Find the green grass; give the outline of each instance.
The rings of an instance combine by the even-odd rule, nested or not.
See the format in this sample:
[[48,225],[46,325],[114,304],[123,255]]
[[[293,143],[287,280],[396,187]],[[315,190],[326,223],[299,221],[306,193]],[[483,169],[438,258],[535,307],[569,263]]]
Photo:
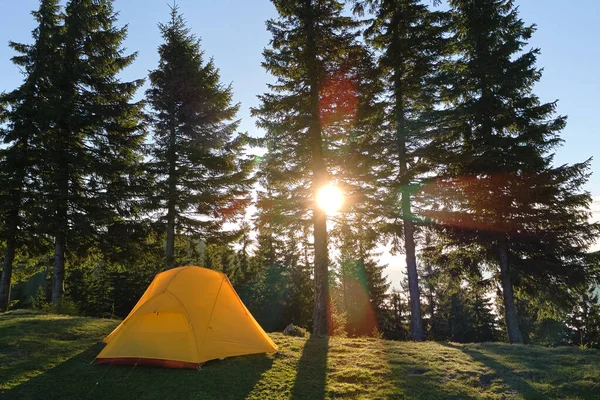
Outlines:
[[100,340],[117,325],[119,321],[19,312],[0,314],[0,399],[312,399],[328,398],[367,399],[464,399],[475,398],[498,399],[600,399],[600,351],[571,348],[549,349],[531,346],[512,346],[504,344],[459,344],[395,342],[372,339],[308,339],[288,337],[278,334],[271,335],[280,348],[279,354],[244,356],[206,363],[201,370],[174,370],[146,367],[94,365],[90,363],[102,347]]

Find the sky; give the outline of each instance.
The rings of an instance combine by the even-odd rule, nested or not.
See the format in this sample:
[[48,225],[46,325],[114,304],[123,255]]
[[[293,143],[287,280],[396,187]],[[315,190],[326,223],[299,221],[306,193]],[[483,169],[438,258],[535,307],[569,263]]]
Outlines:
[[[534,91],[544,101],[558,100],[558,113],[568,116],[568,124],[562,134],[566,144],[556,152],[556,164],[579,162],[594,156],[592,170],[593,174],[586,188],[594,197],[595,218],[600,220],[600,133],[596,118],[600,113],[600,75],[597,70],[600,63],[600,0],[515,0],[524,21],[529,24],[536,23],[537,30],[530,42],[530,46],[542,49],[537,64],[544,69],[543,78]],[[270,36],[265,27],[265,21],[276,16],[275,7],[267,0],[176,0],[192,32],[201,38],[206,57],[213,57],[216,66],[220,69],[223,83],[232,83],[235,101],[241,103],[239,117],[241,121],[240,130],[255,136],[263,136],[250,115],[250,108],[258,105],[257,95],[266,92],[266,84],[273,81],[261,66],[262,50],[269,44]],[[157,23],[168,21],[170,0],[115,0],[115,10],[119,10],[119,25],[128,24],[129,32],[125,45],[128,51],[138,53],[138,59],[122,75],[123,79],[145,78],[149,70],[156,68],[158,60],[157,49],[161,41]],[[29,43],[35,23],[29,12],[38,8],[38,0],[0,0],[3,11],[0,15],[0,91],[13,89],[22,82],[22,74],[9,60],[15,54],[5,45],[9,40]],[[384,254],[382,261],[389,264],[388,276],[396,287],[402,276],[404,268],[403,257]]]

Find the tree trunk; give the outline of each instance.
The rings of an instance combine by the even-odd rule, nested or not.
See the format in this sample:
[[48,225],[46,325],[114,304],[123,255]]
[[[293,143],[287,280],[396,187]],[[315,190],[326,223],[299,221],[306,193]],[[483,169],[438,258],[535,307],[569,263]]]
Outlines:
[[[166,246],[166,263],[165,268],[166,270],[174,268],[174,247],[175,225],[175,215],[174,204],[169,204],[168,209],[167,219]],[[168,202],[171,203],[171,201]]]
[[69,185],[69,162],[65,157],[67,156],[61,154],[59,160],[59,170],[56,178],[57,180],[58,196],[56,208],[56,226],[55,241],[54,264],[53,279],[52,302],[55,307],[58,307],[63,297],[65,269],[65,260],[66,240],[68,228]]
[[[415,251],[414,236],[414,227],[412,221],[408,220],[405,208],[404,206],[409,200],[404,201],[408,194],[403,193],[403,197],[402,201],[403,205],[405,243],[407,270],[410,297],[411,317],[411,339],[415,341],[422,341],[425,339],[423,329],[422,322],[420,298]],[[410,204],[407,209],[410,210]]]
[[342,264],[341,276],[342,290],[343,300],[344,312],[348,313],[349,308],[348,301],[348,296],[347,291],[348,293],[347,286],[347,273],[346,269],[345,269]]
[[325,211],[321,210],[316,203],[317,194],[323,185],[327,183],[327,174],[324,162],[319,100],[320,90],[319,67],[318,67],[316,35],[314,31],[314,20],[311,2],[307,2],[307,68],[310,87],[310,101],[311,119],[309,131],[312,153],[312,190],[314,202],[313,208],[314,248],[314,280],[315,288],[314,293],[313,334],[317,336],[326,336],[328,332],[330,315],[329,308],[328,261],[327,229],[326,224],[327,217]]
[[52,302],[58,308],[63,296],[63,289],[65,270],[65,258],[66,236],[65,232],[60,232],[55,238],[55,245],[54,264],[53,279]]
[[498,258],[500,269],[500,277],[503,291],[503,302],[505,310],[505,319],[509,341],[512,344],[523,344],[523,340],[520,329],[518,325],[517,313],[514,299],[514,295],[512,283],[510,276],[508,257],[508,248],[505,237],[503,238],[498,245]]
[[174,253],[175,231],[175,216],[176,212],[177,190],[176,167],[176,151],[175,147],[176,143],[176,132],[175,125],[173,122],[171,128],[168,153],[169,171],[168,181],[167,218],[166,247],[165,270],[172,269],[174,266]]
[[314,246],[315,250],[314,259],[314,284],[315,291],[313,321],[313,334],[317,336],[325,336],[328,334],[329,320],[329,296],[328,273],[328,255],[327,244],[326,215],[324,211],[315,208],[314,213]]
[[[428,311],[430,320],[429,324],[429,328],[431,332],[435,332],[434,322],[435,318],[434,317],[435,310],[434,295],[435,290],[434,285],[430,283],[426,286],[428,286]],[[432,275],[432,269],[431,264],[428,263],[426,266],[427,273],[430,278]]]
[[20,140],[21,154],[16,164],[17,170],[14,178],[17,185],[13,186],[10,200],[12,208],[9,213],[6,220],[6,226],[7,230],[5,256],[2,273],[0,280],[0,312],[7,311],[10,300],[10,293],[14,259],[17,242],[16,238],[19,222],[19,214],[22,198],[22,190],[27,162],[28,157],[29,139],[27,135],[26,137]]
[[28,135],[20,140],[19,146],[21,150],[20,156],[15,166],[17,170],[14,177],[16,185],[12,186],[10,204],[12,208],[7,216],[6,223],[7,230],[5,255],[2,273],[0,279],[0,312],[7,311],[10,301],[10,293],[14,259],[17,243],[17,232],[19,224],[19,213],[21,206],[23,193],[22,193],[27,165],[29,144],[29,137]]
[[10,295],[11,283],[16,244],[16,237],[18,214],[18,210],[13,210],[8,218],[8,234],[3,268],[0,280],[0,313],[8,310],[10,299]]
[[[435,307],[435,288],[431,280],[433,274],[433,270],[432,266],[430,262],[426,262],[425,266],[426,268],[426,273],[429,280],[427,284],[428,294],[427,296],[428,300],[428,310],[430,321],[429,327],[432,332],[433,330]],[[425,238],[424,244],[426,248],[430,248],[431,244],[431,238],[430,233],[426,233]]]
[[407,270],[408,282],[410,297],[411,319],[411,339],[417,341],[422,341],[425,339],[422,322],[420,295],[419,291],[414,236],[414,225],[412,219],[411,203],[409,186],[410,182],[408,167],[408,158],[406,145],[407,139],[407,134],[405,124],[404,106],[401,76],[401,71],[395,70],[394,90],[396,107],[396,138],[398,147],[399,179],[401,187],[401,201],[403,225]]

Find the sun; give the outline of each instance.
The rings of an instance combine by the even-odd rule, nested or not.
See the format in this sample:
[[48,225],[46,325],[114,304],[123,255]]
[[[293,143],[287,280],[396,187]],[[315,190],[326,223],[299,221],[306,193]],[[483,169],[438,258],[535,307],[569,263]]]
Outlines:
[[328,214],[332,214],[340,209],[344,201],[344,196],[340,189],[332,185],[328,185],[324,186],[318,190],[316,199],[318,207],[323,210]]

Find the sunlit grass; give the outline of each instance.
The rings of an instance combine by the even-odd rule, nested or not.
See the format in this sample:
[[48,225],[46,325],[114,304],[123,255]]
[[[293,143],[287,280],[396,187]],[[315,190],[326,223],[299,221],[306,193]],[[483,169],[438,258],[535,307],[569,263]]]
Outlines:
[[89,365],[102,347],[98,341],[117,325],[119,321],[27,313],[0,314],[0,399],[68,399],[83,398],[106,399],[158,399],[177,398],[200,399],[304,399],[336,398],[363,399],[467,399],[472,398],[495,399],[595,399],[600,391],[600,351],[565,348],[549,349],[532,346],[512,346],[504,344],[478,344],[466,345],[435,343],[392,342],[369,338],[349,339],[345,338],[311,339],[284,336],[276,333],[271,335],[281,350],[278,354],[245,356],[206,363],[201,370],[173,370],[144,367]]

